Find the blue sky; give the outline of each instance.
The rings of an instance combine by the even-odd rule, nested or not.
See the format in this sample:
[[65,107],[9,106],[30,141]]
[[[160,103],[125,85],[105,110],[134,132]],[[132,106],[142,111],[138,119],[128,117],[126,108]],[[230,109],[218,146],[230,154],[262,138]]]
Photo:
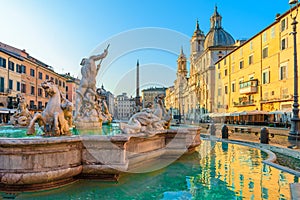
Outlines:
[[[200,27],[206,34],[209,30],[209,19],[213,12],[216,4],[223,18],[222,25],[235,39],[242,39],[251,37],[274,21],[276,13],[283,13],[289,9],[288,0],[244,0],[240,1],[230,0],[190,0],[185,1],[163,0],[90,0],[0,0],[1,10],[0,25],[1,23],[0,41],[27,51],[31,55],[52,66],[59,73],[69,72],[76,77],[80,72],[80,62],[82,58],[102,51],[108,43],[111,43],[108,56],[102,63],[102,69],[98,77],[98,86],[103,83],[106,88],[115,94],[119,94],[124,91],[134,96],[135,78],[134,67],[138,58],[140,60],[141,72],[141,82],[142,88],[150,85],[167,86],[172,85],[176,75],[176,59],[182,45],[186,54],[189,55],[189,46],[188,42],[195,28],[195,21],[199,20]],[[142,32],[139,30],[147,30]]]

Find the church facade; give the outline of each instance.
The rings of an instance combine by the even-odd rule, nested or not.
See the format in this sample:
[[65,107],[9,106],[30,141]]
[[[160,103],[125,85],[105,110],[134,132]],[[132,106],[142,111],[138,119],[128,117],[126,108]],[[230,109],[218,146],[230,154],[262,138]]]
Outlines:
[[181,120],[200,120],[205,114],[214,112],[217,108],[218,105],[215,105],[215,82],[216,76],[215,63],[236,48],[236,44],[234,38],[222,28],[222,17],[218,12],[217,8],[216,6],[214,12],[210,19],[210,29],[205,36],[204,32],[200,29],[198,21],[197,21],[195,30],[190,41],[190,47],[191,51],[189,60],[190,62],[190,70],[187,69],[187,63],[188,59],[184,53],[182,47],[177,60],[177,76],[173,86],[166,93],[167,95],[166,100],[172,100],[172,102],[165,102],[169,109],[171,109],[173,113],[179,116]]

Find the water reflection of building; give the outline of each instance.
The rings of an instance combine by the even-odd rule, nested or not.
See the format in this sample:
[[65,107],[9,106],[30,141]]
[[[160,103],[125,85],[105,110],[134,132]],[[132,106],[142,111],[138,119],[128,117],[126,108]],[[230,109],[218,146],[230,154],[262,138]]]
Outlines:
[[199,152],[201,157],[200,164],[202,167],[202,173],[197,176],[195,181],[205,185],[213,190],[214,182],[221,181],[238,196],[248,199],[288,199],[290,196],[290,190],[289,183],[293,183],[295,176],[288,174],[262,163],[263,159],[267,156],[258,149],[250,148],[242,146],[225,143],[207,142],[203,143]]

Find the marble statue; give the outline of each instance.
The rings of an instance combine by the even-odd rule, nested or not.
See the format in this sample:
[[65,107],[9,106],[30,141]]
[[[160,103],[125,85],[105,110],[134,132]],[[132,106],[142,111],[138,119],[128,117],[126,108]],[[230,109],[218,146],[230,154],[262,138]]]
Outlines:
[[66,104],[70,105],[71,103],[67,103],[67,99],[63,98],[58,88],[54,83],[52,80],[45,80],[41,85],[45,92],[47,94],[51,97],[50,98],[47,105],[45,109],[42,113],[36,113],[33,118],[30,122],[27,133],[29,135],[34,133],[35,131],[35,122],[38,121],[39,126],[43,126],[44,136],[53,136],[66,135],[70,135],[69,127],[68,122],[65,118],[63,109],[67,107]]
[[27,127],[29,124],[32,118],[32,116],[27,107],[26,99],[25,98],[24,94],[17,94],[18,103],[18,107],[16,112],[10,117],[10,123],[15,126],[18,127]]
[[120,129],[121,129],[123,133],[130,134],[134,134],[142,132],[146,133],[149,132],[159,130],[163,130],[169,128],[170,123],[171,119],[171,114],[166,113],[166,110],[163,103],[164,95],[159,95],[155,97],[154,102],[154,106],[152,103],[147,105],[147,107],[143,109],[139,112],[133,115],[130,119],[128,123],[129,124],[124,123],[120,123]]
[[97,107],[96,109],[102,121],[102,123],[111,123],[112,119],[112,116],[109,111],[106,101],[106,94],[105,96],[106,91],[104,90],[103,85],[102,87],[97,89],[97,93],[98,101]]
[[[102,60],[107,56],[108,52],[108,47],[104,51],[104,52],[98,55],[94,55],[87,58],[83,58],[80,65],[82,66],[81,71],[82,76],[78,90],[76,90],[77,95],[76,98],[75,114],[74,121],[75,126],[80,129],[89,128],[93,129],[102,127],[102,119],[99,113],[99,105],[98,100],[99,98],[97,94],[96,87],[96,77],[101,66]],[[96,67],[96,61],[100,61],[98,65]]]

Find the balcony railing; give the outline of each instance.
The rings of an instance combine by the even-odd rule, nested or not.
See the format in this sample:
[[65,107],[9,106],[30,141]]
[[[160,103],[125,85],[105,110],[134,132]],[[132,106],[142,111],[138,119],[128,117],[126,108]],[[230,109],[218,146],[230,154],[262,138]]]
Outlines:
[[251,80],[244,82],[243,82],[239,84],[240,86],[240,94],[246,94],[257,93],[258,89],[257,91],[258,80],[256,79],[252,80]]

